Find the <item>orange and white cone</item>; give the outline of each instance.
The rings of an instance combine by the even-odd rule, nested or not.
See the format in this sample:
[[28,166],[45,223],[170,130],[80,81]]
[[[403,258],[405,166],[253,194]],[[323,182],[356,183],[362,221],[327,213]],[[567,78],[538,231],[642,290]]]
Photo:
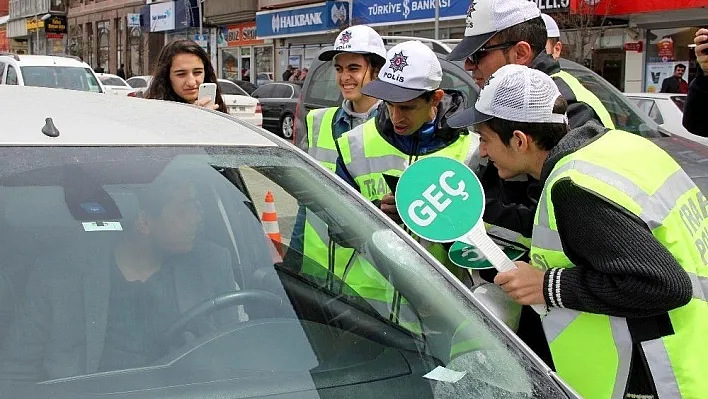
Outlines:
[[280,232],[277,214],[272,193],[268,191],[265,198],[265,202],[262,215],[262,224],[267,237],[269,238],[275,247],[274,262],[282,262],[283,251],[280,244],[282,239]]

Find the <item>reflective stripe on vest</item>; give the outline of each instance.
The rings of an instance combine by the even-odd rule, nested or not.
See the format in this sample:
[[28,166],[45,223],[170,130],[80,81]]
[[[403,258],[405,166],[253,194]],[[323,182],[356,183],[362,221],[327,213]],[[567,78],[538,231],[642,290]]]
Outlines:
[[564,81],[570,88],[573,92],[577,101],[582,102],[587,104],[595,111],[604,127],[611,129],[615,129],[615,125],[609,112],[596,95],[582,85],[577,78],[565,71],[560,71],[550,76],[553,77],[557,77]]
[[332,126],[335,114],[339,108],[337,107],[326,108],[311,110],[307,115],[308,139],[308,154],[319,161],[322,165],[334,171],[336,166],[336,161],[338,156],[333,135]]
[[[563,179],[571,179],[574,184],[597,195],[635,215],[645,223],[657,240],[669,250],[691,279],[693,298],[684,306],[668,312],[675,331],[673,335],[641,343],[660,398],[702,397],[708,390],[708,381],[699,374],[708,355],[708,302],[708,200],[671,157],[646,139],[622,131],[610,131],[586,146],[560,160],[548,178],[538,205],[532,239],[531,262],[537,268],[559,268],[549,278],[562,280],[562,269],[574,266],[563,252],[550,196],[554,184]],[[624,319],[553,307],[542,321],[558,374],[585,398],[623,398],[630,366],[632,344]]]

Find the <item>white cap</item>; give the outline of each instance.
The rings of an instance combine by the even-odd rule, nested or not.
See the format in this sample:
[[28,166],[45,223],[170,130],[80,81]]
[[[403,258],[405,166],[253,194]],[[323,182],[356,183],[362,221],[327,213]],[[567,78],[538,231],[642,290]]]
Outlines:
[[463,60],[477,51],[498,32],[538,17],[542,15],[536,3],[528,0],[473,0],[467,12],[465,34],[463,39],[446,58],[456,61]]
[[553,113],[555,102],[561,94],[551,77],[540,71],[523,66],[514,64],[504,66],[498,70],[490,77],[481,91],[474,107],[459,112],[448,119],[448,125],[454,128],[470,126],[496,118],[512,121],[530,123],[554,123],[559,124],[568,122],[566,114]]
[[405,102],[413,99],[426,92],[438,89],[442,80],[442,69],[436,54],[428,47],[419,41],[408,41],[396,45],[388,51],[385,64],[378,74],[378,79],[371,82],[362,88],[362,94],[394,103]]
[[549,15],[545,14],[541,14],[544,21],[546,27],[547,33],[547,37],[550,38],[559,38],[560,36],[560,31],[558,26],[554,19]]
[[386,49],[383,41],[379,34],[373,29],[368,26],[362,25],[357,25],[345,29],[337,36],[332,49],[321,53],[318,58],[322,61],[330,61],[338,54],[342,52],[360,54],[371,54],[378,55],[383,60],[386,56]]

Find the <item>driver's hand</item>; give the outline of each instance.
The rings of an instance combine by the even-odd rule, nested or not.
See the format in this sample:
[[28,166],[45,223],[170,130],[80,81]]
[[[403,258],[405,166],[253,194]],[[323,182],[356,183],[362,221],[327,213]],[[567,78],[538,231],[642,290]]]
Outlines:
[[399,215],[396,207],[395,198],[392,193],[388,193],[382,198],[379,206],[382,211],[390,218],[396,223],[401,224],[402,220]]

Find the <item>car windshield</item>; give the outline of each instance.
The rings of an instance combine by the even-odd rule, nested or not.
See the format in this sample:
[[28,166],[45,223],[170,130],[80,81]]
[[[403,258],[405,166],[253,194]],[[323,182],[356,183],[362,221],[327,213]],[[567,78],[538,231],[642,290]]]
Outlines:
[[95,77],[89,68],[77,67],[49,66],[25,66],[21,68],[24,84],[27,86],[33,86],[53,88],[57,88],[100,93],[101,89]]
[[[0,147],[0,243],[3,247],[0,268],[0,391],[14,398],[68,398],[127,394],[150,398],[177,397],[289,397],[547,398],[564,397],[546,373],[444,277],[401,230],[392,228],[323,172],[283,148],[217,147]],[[342,280],[335,277],[326,258],[303,248],[301,230],[341,251],[354,251],[350,260],[361,264]],[[303,226],[298,214],[308,217]]]
[[103,76],[105,77],[100,77],[101,82],[105,85],[111,86],[130,87],[123,81],[120,78],[116,77],[107,77]]
[[658,125],[652,119],[645,115],[617,89],[604,79],[592,71],[577,64],[562,59],[559,60],[562,70],[571,74],[579,80],[581,84],[598,97],[611,116],[616,128],[646,137],[662,137]]

